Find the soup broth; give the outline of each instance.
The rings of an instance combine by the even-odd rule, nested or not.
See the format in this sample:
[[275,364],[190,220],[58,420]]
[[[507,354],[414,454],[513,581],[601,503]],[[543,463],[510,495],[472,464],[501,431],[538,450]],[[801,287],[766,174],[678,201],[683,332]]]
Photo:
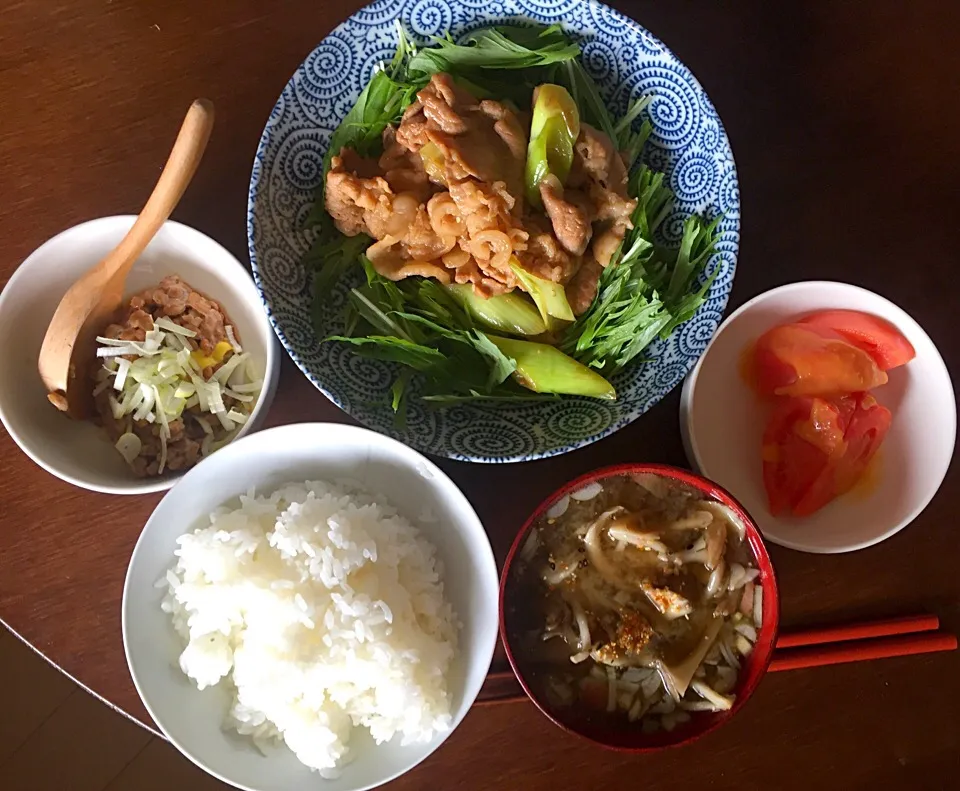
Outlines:
[[554,708],[571,709],[586,716],[616,717],[635,723],[645,731],[672,730],[696,712],[724,711],[733,705],[741,661],[752,651],[762,619],[762,594],[744,526],[733,512],[681,483],[655,474],[613,476],[587,485],[556,502],[532,528],[513,566],[507,625],[517,661],[536,695]]

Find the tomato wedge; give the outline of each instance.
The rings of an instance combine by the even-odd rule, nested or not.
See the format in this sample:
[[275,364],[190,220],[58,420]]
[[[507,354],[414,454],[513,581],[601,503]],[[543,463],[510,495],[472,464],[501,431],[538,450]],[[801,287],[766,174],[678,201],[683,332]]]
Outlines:
[[841,456],[846,447],[843,438],[847,417],[852,410],[840,408],[848,399],[835,403],[819,398],[778,398],[765,430],[762,449],[764,485],[767,492],[771,512],[775,515],[791,511],[809,490],[833,458]]
[[888,378],[868,353],[849,342],[832,330],[800,324],[785,324],[772,328],[759,338],[754,349],[753,370],[757,390],[763,395],[796,396],[831,396],[864,391],[886,383]]
[[872,395],[866,393],[856,395],[856,406],[849,419],[844,436],[848,448],[834,474],[834,489],[837,494],[842,494],[850,490],[858,482],[870,461],[881,445],[892,423],[892,415],[889,409],[879,404]]
[[868,394],[858,394],[831,398],[807,397],[778,399],[763,436],[763,477],[771,514],[791,513],[796,516],[810,515],[853,486],[861,476],[886,435],[891,419],[891,413]]
[[911,343],[893,324],[882,318],[858,311],[837,309],[817,312],[800,320],[801,324],[834,332],[872,357],[883,372],[906,364],[917,355]]

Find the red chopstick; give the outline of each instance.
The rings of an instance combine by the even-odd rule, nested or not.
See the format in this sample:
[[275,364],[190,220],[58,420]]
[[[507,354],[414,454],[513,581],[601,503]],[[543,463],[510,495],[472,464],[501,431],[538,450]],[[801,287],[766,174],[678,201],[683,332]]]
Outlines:
[[802,630],[780,634],[776,644],[777,650],[797,647],[888,636],[937,630],[940,626],[937,615],[921,615],[892,618],[860,623]]
[[[844,625],[799,630],[781,635],[778,639],[769,671],[774,672],[893,657],[954,650],[958,649],[958,641],[955,635],[937,631],[940,622],[936,615],[915,615]],[[476,700],[477,705],[514,702],[526,699],[526,695],[514,692],[501,696],[494,695]],[[513,673],[509,670],[492,672],[487,676],[489,681],[502,681],[512,677]]]
[[807,645],[782,651],[777,648],[768,670],[774,672],[893,657],[952,650],[958,647],[957,636],[942,632],[928,632],[920,634],[895,634],[891,636],[816,645]]

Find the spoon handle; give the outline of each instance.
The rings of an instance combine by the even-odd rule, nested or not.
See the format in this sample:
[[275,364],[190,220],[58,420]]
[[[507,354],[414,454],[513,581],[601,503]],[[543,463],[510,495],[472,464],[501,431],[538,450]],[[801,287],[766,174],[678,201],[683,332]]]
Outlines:
[[[59,304],[47,329],[38,360],[38,371],[49,393],[48,399],[59,409],[80,415],[84,412],[79,404],[86,399],[67,399],[69,380],[78,376],[76,370],[71,375],[71,363],[77,344],[88,345],[80,335],[91,335],[85,340],[93,342],[88,324],[104,321],[119,307],[127,275],[135,262],[170,215],[185,191],[199,164],[212,131],[214,112],[212,103],[205,99],[197,99],[189,108],[177,138],[157,183],[137,219],[119,244],[99,262],[81,276],[69,289]],[[71,407],[71,401],[76,401],[78,406]]]
[[172,150],[155,187],[131,229],[117,247],[96,266],[97,275],[106,281],[121,273],[126,274],[177,205],[195,173],[203,155],[213,127],[214,111],[212,103],[205,99],[196,99],[188,110]]

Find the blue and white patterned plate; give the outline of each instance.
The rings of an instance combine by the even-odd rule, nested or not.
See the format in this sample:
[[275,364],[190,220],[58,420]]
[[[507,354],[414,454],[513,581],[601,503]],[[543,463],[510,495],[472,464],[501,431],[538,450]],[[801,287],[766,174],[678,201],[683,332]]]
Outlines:
[[[337,27],[307,58],[285,87],[264,129],[253,166],[248,199],[248,245],[255,280],[276,333],[294,361],[315,386],[354,418],[423,452],[475,462],[515,462],[554,456],[587,445],[628,425],[678,385],[706,347],[721,319],[732,286],[739,243],[739,186],[730,145],[714,107],[693,75],[664,45],[640,25],[603,4],[581,0],[377,0]],[[322,176],[322,159],[330,137],[379,63],[390,58],[396,48],[396,19],[421,43],[449,31],[455,38],[477,27],[504,22],[559,23],[582,42],[584,62],[614,111],[622,113],[630,99],[644,92],[656,95],[649,109],[655,131],[643,154],[650,165],[666,173],[677,198],[673,213],[664,224],[664,242],[678,245],[684,218],[695,212],[711,217],[723,214],[718,252],[708,264],[708,273],[718,271],[707,301],[694,317],[664,341],[656,341],[648,350],[649,361],[633,365],[612,380],[620,397],[613,403],[572,397],[544,403],[431,407],[410,397],[406,424],[400,427],[385,398],[396,371],[391,364],[359,357],[344,344],[319,342],[325,336],[341,332],[345,285],[331,298],[320,338],[313,330],[308,276],[299,262],[314,238],[302,228]]]

